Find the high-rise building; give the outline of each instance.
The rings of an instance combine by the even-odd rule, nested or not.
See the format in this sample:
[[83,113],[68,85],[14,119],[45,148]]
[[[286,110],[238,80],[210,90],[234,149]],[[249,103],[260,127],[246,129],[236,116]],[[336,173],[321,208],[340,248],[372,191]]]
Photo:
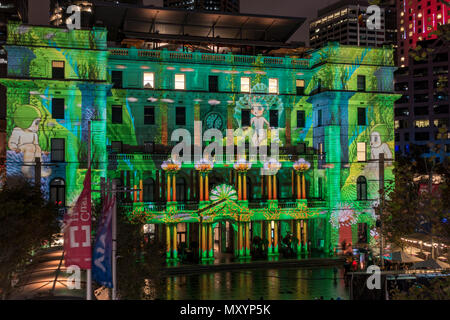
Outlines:
[[204,10],[209,11],[232,12],[236,12],[234,13],[240,12],[240,0],[164,0],[164,7],[170,7],[191,10]]
[[368,27],[366,21],[368,17],[366,11],[369,4],[367,1],[350,0],[342,0],[317,11],[317,18],[311,21],[310,26],[310,46],[315,48],[320,47],[331,41],[335,41],[344,44],[366,46],[375,46],[379,47],[385,44],[394,44],[396,37],[395,14],[395,6],[387,0],[380,6],[381,16],[381,28],[373,30]]
[[428,142],[444,145],[441,154],[433,154],[442,160],[446,156],[450,156],[450,137],[448,133],[442,140],[438,138],[438,129],[443,126],[450,127],[450,111],[449,99],[450,91],[448,85],[448,72],[450,68],[449,58],[450,50],[450,44],[440,39],[432,39],[418,42],[422,48],[432,50],[425,59],[421,60],[410,59],[408,66],[399,69],[395,74],[395,90],[403,96],[395,102],[396,152],[403,154],[420,154],[427,157],[432,155]]
[[397,0],[397,15],[399,32],[398,33],[398,66],[403,67],[408,65],[409,59],[408,54],[409,50],[415,48],[418,41],[427,40],[436,38],[436,35],[432,34],[439,25],[450,24],[450,5],[445,5],[445,1],[435,0]]
[[[50,0],[50,24],[55,26],[59,26],[64,25],[69,15],[67,12],[67,8],[72,5],[75,5],[79,7],[81,12],[81,27],[90,27],[94,24],[93,17],[93,13],[95,5],[98,1],[94,0]],[[101,3],[109,3],[112,5],[118,5],[122,4],[129,5],[142,5],[142,0],[102,0]]]

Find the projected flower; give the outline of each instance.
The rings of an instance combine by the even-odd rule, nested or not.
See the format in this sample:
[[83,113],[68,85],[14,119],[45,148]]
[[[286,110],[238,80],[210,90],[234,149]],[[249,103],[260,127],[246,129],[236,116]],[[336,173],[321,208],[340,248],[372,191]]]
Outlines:
[[264,163],[264,170],[270,174],[276,174],[281,167],[281,163],[275,159],[274,158],[270,158],[267,162]]
[[176,172],[180,170],[181,168],[181,162],[178,161],[173,159],[168,159],[162,163],[161,168],[165,171],[172,172]]
[[210,196],[211,201],[219,201],[224,199],[233,200],[235,200],[234,201],[238,199],[236,192],[236,191],[232,186],[224,184],[222,184],[217,186],[211,191]]
[[346,226],[350,226],[356,223],[357,223],[358,213],[354,211],[352,207],[348,204],[340,204],[332,213],[330,218],[330,222],[334,228],[338,228]]
[[297,172],[302,172],[307,171],[310,167],[311,166],[309,162],[302,158],[300,158],[300,159],[295,162],[294,162],[293,166],[294,170],[299,171]]
[[252,168],[252,164],[246,160],[242,158],[238,160],[233,164],[234,169],[238,171],[246,171]]
[[195,163],[195,169],[201,172],[207,172],[212,170],[214,166],[213,162],[208,159],[204,158],[201,159]]

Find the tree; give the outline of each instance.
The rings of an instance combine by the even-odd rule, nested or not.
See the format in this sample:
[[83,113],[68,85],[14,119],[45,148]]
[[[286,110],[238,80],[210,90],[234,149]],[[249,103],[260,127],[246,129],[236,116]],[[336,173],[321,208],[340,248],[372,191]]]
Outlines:
[[128,216],[121,209],[117,216],[118,236],[118,260],[117,264],[118,272],[118,293],[122,299],[155,299],[163,295],[165,277],[164,273],[165,261],[165,250],[163,244],[148,241],[144,241],[143,225],[144,221],[130,221]]
[[450,276],[445,276],[432,279],[426,283],[416,283],[412,286],[406,292],[398,290],[397,288],[392,291],[392,296],[394,300],[450,300]]
[[54,235],[58,233],[60,229],[57,221],[58,213],[54,205],[45,200],[39,190],[25,181],[11,185],[6,185],[0,192],[0,292],[2,299],[7,299],[12,289],[12,281],[15,277],[32,258],[32,252],[53,241]]
[[420,192],[420,183],[414,181],[417,176],[417,168],[419,162],[406,159],[401,159],[396,162],[394,172],[396,178],[394,190],[390,193],[389,198],[386,202],[385,210],[381,218],[383,226],[383,235],[388,241],[403,248],[404,242],[400,239],[416,232],[422,232],[430,237],[431,243],[436,238],[450,238],[450,227],[448,205],[448,198],[450,197],[448,183],[448,172],[443,174],[444,182],[439,185],[438,191],[432,192],[431,186],[428,186],[427,190]]

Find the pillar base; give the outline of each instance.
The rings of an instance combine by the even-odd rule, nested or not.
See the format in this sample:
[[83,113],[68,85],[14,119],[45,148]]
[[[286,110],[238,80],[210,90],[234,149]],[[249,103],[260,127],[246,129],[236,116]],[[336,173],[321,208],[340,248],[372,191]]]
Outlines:
[[201,209],[205,207],[206,207],[211,204],[211,201],[200,201],[199,204],[199,209]]
[[307,199],[296,199],[297,208],[303,207],[307,207]]
[[248,200],[238,200],[237,203],[242,207],[248,208]]
[[166,211],[176,211],[177,209],[177,202],[175,201],[171,201],[166,203]]
[[271,199],[273,200],[267,200],[268,209],[277,209],[278,207],[278,200]]

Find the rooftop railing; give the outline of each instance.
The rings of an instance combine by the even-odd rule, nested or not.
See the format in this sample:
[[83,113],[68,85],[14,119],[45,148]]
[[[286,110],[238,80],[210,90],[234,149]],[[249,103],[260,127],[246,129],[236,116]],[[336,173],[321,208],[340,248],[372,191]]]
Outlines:
[[216,54],[196,52],[178,52],[163,50],[156,50],[129,48],[114,48],[109,50],[110,55],[118,59],[137,59],[172,62],[186,62],[197,63],[220,64],[226,65],[263,66],[284,67],[306,69],[310,68],[310,59],[298,59],[287,57],[281,57],[253,56],[226,54]]

